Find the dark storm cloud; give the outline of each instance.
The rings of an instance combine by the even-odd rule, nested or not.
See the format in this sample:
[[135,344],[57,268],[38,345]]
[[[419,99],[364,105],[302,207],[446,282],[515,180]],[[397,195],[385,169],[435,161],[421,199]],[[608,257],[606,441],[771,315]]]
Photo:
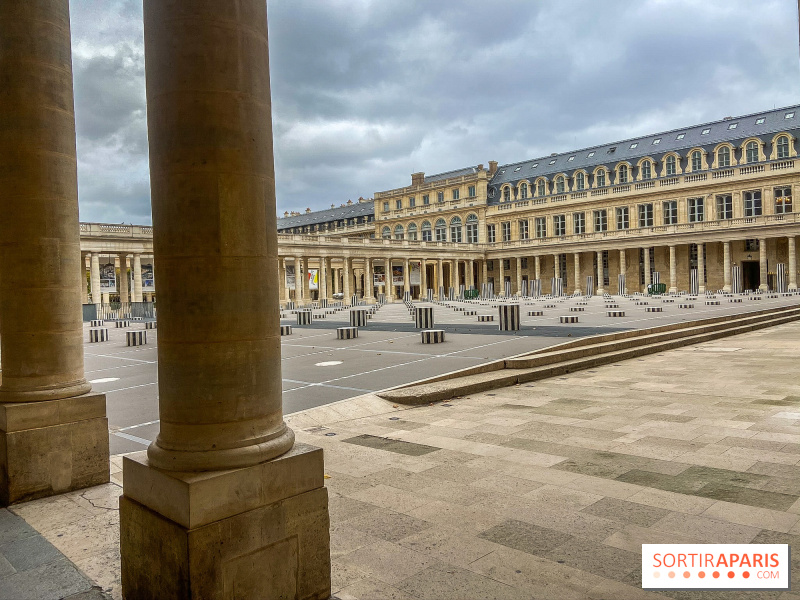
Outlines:
[[[431,173],[494,160],[507,162],[794,103],[799,95],[796,6],[794,0],[722,0],[700,3],[693,0],[618,0],[476,1],[271,0],[269,10],[278,210],[321,208],[410,182],[410,172],[421,170]],[[140,2],[72,1],[82,219],[149,222]]]

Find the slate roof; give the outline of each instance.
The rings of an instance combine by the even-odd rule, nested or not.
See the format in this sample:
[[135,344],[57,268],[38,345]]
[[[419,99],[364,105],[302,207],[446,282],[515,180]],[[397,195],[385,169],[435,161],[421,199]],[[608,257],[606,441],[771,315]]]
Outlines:
[[[499,190],[502,184],[509,183],[514,185],[522,179],[532,181],[542,175],[550,180],[559,173],[565,173],[569,176],[579,168],[590,172],[599,165],[605,165],[611,169],[621,161],[628,161],[634,164],[642,157],[651,156],[657,161],[666,153],[672,151],[687,151],[698,146],[709,152],[720,142],[729,141],[736,146],[749,137],[756,136],[767,142],[776,132],[787,131],[797,138],[800,131],[800,104],[783,108],[726,119],[629,139],[611,143],[500,166],[489,184],[489,189],[495,188],[494,197],[489,199],[489,203],[498,203],[500,198]],[[764,118],[763,124],[755,124],[759,118]],[[785,118],[788,113],[795,113],[793,118]],[[733,130],[728,127],[732,124],[738,124]],[[652,142],[657,139],[661,139],[657,145]],[[708,128],[708,134],[701,133]]]
[[459,177],[466,175],[476,174],[478,171],[478,165],[464,168],[426,176],[424,178],[424,183],[430,183],[447,179]]
[[374,201],[370,200],[363,202],[357,202],[348,206],[347,205],[303,214],[296,216],[284,217],[277,219],[277,227],[278,231],[291,228],[336,221],[359,217],[366,217],[370,215],[374,215]]

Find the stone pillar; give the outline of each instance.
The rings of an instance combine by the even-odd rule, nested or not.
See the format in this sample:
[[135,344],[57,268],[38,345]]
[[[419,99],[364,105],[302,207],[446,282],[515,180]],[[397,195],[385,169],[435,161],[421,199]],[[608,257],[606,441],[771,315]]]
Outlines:
[[671,293],[677,293],[677,275],[676,252],[676,246],[670,244],[669,249],[669,278],[670,276],[669,291]]
[[797,290],[797,264],[796,243],[794,235],[788,237],[788,268],[789,272],[788,283],[788,290],[793,291]]
[[295,302],[299,304],[304,301],[303,292],[301,269],[301,258],[295,255],[294,260],[294,269],[295,283],[294,287],[295,295]]
[[366,301],[370,302],[374,300],[374,285],[372,261],[372,258],[365,258],[364,263],[364,287],[365,285],[364,297]]
[[320,257],[319,261],[318,280],[318,298],[321,300],[328,298],[327,286],[327,273],[328,257]]
[[705,271],[705,260],[704,243],[697,243],[697,264],[698,276],[697,274],[698,282],[698,293],[702,294],[706,292],[705,285],[705,279],[704,275]]
[[0,220],[0,305],[2,372],[0,399],[0,504],[4,505],[107,482],[109,447],[104,394],[92,394],[84,373],[81,274],[81,258],[78,213],[76,151],[68,0],[0,2],[0,115],[0,206],[5,217]]
[[540,256],[536,256],[534,257],[535,267],[535,279],[541,279],[541,260]]
[[559,255],[554,253],[553,258],[554,260],[553,277],[558,278],[559,276]]
[[521,295],[522,289],[522,259],[518,256],[516,259],[516,295]]
[[88,282],[87,278],[86,255],[82,253],[81,258],[81,264],[80,268],[81,278],[81,294],[82,304],[88,304]]
[[345,303],[350,303],[352,294],[351,291],[351,269],[352,265],[350,256],[345,256],[343,260],[343,271],[342,275],[343,281],[343,299]]
[[450,286],[454,288],[456,294],[458,293],[459,283],[458,260],[451,260],[451,269]]
[[154,247],[159,269],[159,375],[160,433],[146,453],[127,455],[123,461],[124,493],[120,500],[121,589],[125,598],[328,598],[330,594],[329,523],[321,449],[294,443],[294,434],[283,421],[279,324],[274,312],[277,307],[277,243],[266,10],[264,0],[237,0],[230,2],[144,0],[144,29]]
[[123,303],[128,303],[130,299],[129,296],[129,282],[128,277],[127,254],[119,254],[120,272],[119,276],[120,280],[120,301]]
[[597,268],[596,295],[604,295],[604,279],[603,256],[603,251],[597,251],[596,255],[597,259]]
[[727,292],[731,292],[731,255],[730,242],[723,242],[723,274],[724,282],[723,291]]
[[420,286],[419,299],[423,299],[427,298],[427,291],[428,287],[427,276],[427,260],[423,257],[420,261]]
[[483,284],[488,284],[488,270],[487,261],[485,258],[480,261],[481,263],[481,280],[479,283],[479,287],[482,291]]
[[760,281],[759,290],[766,291],[769,289],[767,278],[768,271],[767,268],[767,238],[759,238],[759,255]]
[[143,302],[142,289],[141,254],[134,253],[133,264],[133,302]]
[[473,287],[476,287],[475,283],[474,268],[474,260],[471,259],[466,262],[467,274],[466,289],[469,289]]
[[302,282],[302,291],[304,302],[310,304],[312,300],[312,297],[310,291],[310,280],[309,276],[310,272],[309,268],[310,264],[310,261],[308,257],[303,257],[302,262],[303,273]]
[[410,292],[410,276],[409,272],[410,264],[408,258],[404,258],[403,263],[403,285],[404,297],[406,292]]
[[576,252],[574,255],[574,293],[581,293],[581,287],[580,268],[581,258],[580,253]]
[[505,295],[505,277],[504,260],[502,257],[498,259],[499,267],[499,283],[495,287],[495,294],[500,295]]
[[620,273],[625,275],[625,287],[623,293],[627,294],[627,273],[626,252],[625,248],[619,251],[620,263]]
[[645,289],[642,291],[647,291],[647,287],[651,284],[650,256],[650,248],[646,246],[643,250],[644,269],[645,279]]
[[101,304],[102,300],[101,295],[100,272],[99,261],[99,255],[93,252],[90,256],[90,276],[91,298],[91,302],[95,304]]
[[440,288],[436,290],[436,294],[438,297],[439,289],[444,288],[443,265],[443,261],[440,257],[437,261],[437,268],[436,266],[438,288]]

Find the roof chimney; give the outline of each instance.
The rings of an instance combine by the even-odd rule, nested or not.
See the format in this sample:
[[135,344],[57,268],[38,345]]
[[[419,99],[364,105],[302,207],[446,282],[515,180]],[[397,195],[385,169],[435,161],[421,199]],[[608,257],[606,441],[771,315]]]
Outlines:
[[335,204],[331,204],[331,207],[332,209],[335,208]]
[[482,171],[484,169],[484,165],[483,164],[479,164],[477,167],[477,171]]
[[289,217],[290,213],[287,211],[285,211],[284,214],[284,218],[285,218]]
[[306,214],[310,214],[312,212],[310,208],[306,208]]
[[353,204],[352,200],[348,199],[347,204],[346,202],[347,206],[351,206]]
[[424,176],[425,176],[424,172],[419,172],[417,173],[412,173],[411,176],[412,181],[411,185],[414,186],[422,185],[424,182]]
[[498,162],[496,161],[489,161],[489,170],[488,175],[491,177],[497,172],[498,168]]

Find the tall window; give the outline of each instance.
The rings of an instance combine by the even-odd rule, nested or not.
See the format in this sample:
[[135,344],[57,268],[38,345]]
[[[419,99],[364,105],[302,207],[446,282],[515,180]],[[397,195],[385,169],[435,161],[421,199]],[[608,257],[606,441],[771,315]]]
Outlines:
[[383,203],[383,210],[384,212],[388,212],[390,210],[389,207],[389,203],[388,201]]
[[476,197],[476,186],[472,185],[468,187],[468,195],[471,199],[472,198]]
[[396,240],[400,240],[404,239],[404,230],[402,225],[397,225],[394,230],[394,237]]
[[599,170],[596,175],[596,179],[597,187],[604,187],[606,184],[606,175],[605,170]]
[[478,217],[474,214],[470,214],[466,220],[466,239],[467,243],[478,243]]
[[409,206],[410,208],[414,208],[416,204],[415,197],[410,197],[409,200]]
[[417,225],[413,223],[408,225],[407,230],[408,239],[411,241],[418,241],[418,232]]
[[396,202],[396,210],[401,210],[402,208],[402,201],[401,199],[397,199]]
[[641,170],[643,180],[648,180],[652,178],[652,162],[648,160],[642,163]]
[[743,193],[744,201],[744,217],[751,217],[760,216],[762,213],[762,204],[761,191],[759,190],[745,192]]
[[696,150],[692,152],[691,157],[692,171],[698,171],[702,170],[702,156],[700,151]]
[[758,144],[754,141],[750,141],[746,146],[746,163],[755,163],[759,161]]
[[585,174],[582,172],[578,172],[575,177],[576,181],[576,189],[580,191],[585,189]]
[[442,242],[447,241],[447,230],[446,223],[444,219],[438,219],[435,224],[435,238],[437,242]]
[[653,227],[653,203],[648,203],[646,204],[641,204],[638,206],[639,220],[639,227]]
[[535,234],[537,238],[544,238],[547,236],[546,221],[546,217],[537,217],[535,220]]
[[776,140],[777,154],[777,158],[782,159],[789,158],[789,138],[786,136],[781,136]]
[[778,214],[792,213],[792,198],[791,187],[780,187],[774,188],[775,208],[775,213]]
[[501,227],[502,241],[507,242],[511,240],[511,225],[510,221],[500,223]]
[[529,240],[529,223],[527,219],[518,220],[519,238],[521,240]]
[[617,230],[627,230],[629,227],[629,209],[626,205],[626,207],[620,207],[616,208]]
[[460,196],[460,190],[457,188],[456,188],[452,190],[452,199],[454,200],[458,200]]
[[566,222],[565,215],[556,215],[553,217],[554,233],[555,236],[564,236],[566,233]]
[[462,241],[462,219],[458,216],[456,216],[451,219],[450,226],[450,242],[461,243]]
[[733,210],[732,195],[728,194],[728,195],[716,195],[717,218],[721,220],[733,219]]
[[704,197],[699,197],[697,198],[689,198],[687,201],[688,217],[688,221],[692,223],[704,221]]
[[510,201],[510,187],[507,186],[503,188],[503,201],[507,202]]
[[520,199],[527,199],[528,197],[528,187],[527,183],[522,183],[520,187]]
[[387,226],[383,227],[381,237],[382,235],[382,239],[391,239],[391,229]]
[[496,224],[488,224],[487,227],[487,239],[488,243],[496,243]]
[[577,212],[573,214],[573,230],[574,234],[585,234],[585,212]]
[[717,165],[721,168],[730,166],[730,147],[724,146],[718,150],[717,155]]
[[670,201],[665,201],[663,204],[663,211],[664,225],[670,225],[677,224],[678,220],[677,207],[677,201],[674,200]]
[[628,182],[628,167],[625,165],[621,165],[619,168],[619,182],[620,184],[624,184]]
[[563,176],[559,176],[556,181],[556,193],[559,194],[563,194],[565,191],[565,181]]
[[430,222],[424,221],[421,227],[422,237],[422,241],[428,242],[432,241],[432,230]]
[[541,197],[546,195],[546,182],[543,180],[539,180],[538,185],[537,195]]
[[439,203],[443,203],[444,201],[444,192],[440,191],[438,192],[437,193],[437,202]]
[[423,205],[429,205],[430,203],[430,199],[429,195],[425,194],[427,195],[423,195]]
[[674,155],[669,155],[666,160],[666,176],[674,176],[676,173],[676,159]]
[[608,230],[607,213],[607,209],[603,209],[599,210],[594,210],[594,232],[604,232]]

